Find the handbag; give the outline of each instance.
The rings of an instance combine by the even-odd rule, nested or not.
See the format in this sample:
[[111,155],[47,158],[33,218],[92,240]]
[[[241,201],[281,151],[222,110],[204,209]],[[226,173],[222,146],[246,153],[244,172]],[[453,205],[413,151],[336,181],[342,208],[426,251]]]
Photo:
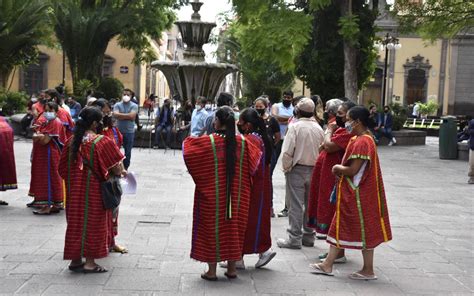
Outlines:
[[[123,191],[120,182],[120,178],[117,176],[112,176],[105,180],[100,183],[101,191],[101,195],[103,203],[105,209],[113,209],[117,208],[120,204]],[[95,144],[101,140],[103,136],[99,136],[92,144],[89,163],[83,158],[83,163],[100,182],[101,178],[101,177],[93,171],[92,167],[93,165],[93,159]]]

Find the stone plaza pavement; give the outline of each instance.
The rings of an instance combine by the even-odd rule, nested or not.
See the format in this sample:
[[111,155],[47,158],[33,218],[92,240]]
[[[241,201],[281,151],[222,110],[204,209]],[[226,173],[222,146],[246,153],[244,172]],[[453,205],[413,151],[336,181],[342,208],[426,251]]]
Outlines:
[[[429,138],[427,146],[411,147],[381,147],[379,151],[386,189],[394,240],[376,249],[375,263],[378,281],[359,282],[348,279],[348,274],[359,269],[362,261],[360,251],[348,251],[348,264],[336,265],[336,277],[315,276],[309,272],[308,264],[314,262],[319,254],[327,249],[326,241],[317,241],[315,247],[298,250],[278,249],[275,242],[277,238],[285,236],[286,217],[272,219],[272,235],[277,255],[273,261],[260,271],[253,268],[257,255],[246,256],[247,270],[239,272],[239,279],[230,281],[225,278],[222,270],[218,270],[219,282],[207,282],[198,276],[205,270],[205,265],[189,259],[191,236],[193,193],[194,185],[184,165],[180,151],[134,149],[131,168],[138,176],[139,187],[137,195],[124,197],[120,211],[118,243],[128,246],[130,253],[125,255],[113,254],[98,262],[110,270],[104,274],[79,274],[68,271],[67,262],[62,260],[65,226],[64,213],[51,216],[36,216],[24,205],[31,200],[27,196],[30,173],[29,161],[31,142],[19,139],[15,144],[16,158],[20,189],[0,194],[0,198],[9,202],[10,206],[0,208],[0,294],[61,295],[323,295],[474,295],[473,218],[474,186],[467,184],[467,162],[438,159],[437,139]],[[277,172],[274,181],[276,194],[275,209],[280,211],[284,197],[284,180],[282,172]]]

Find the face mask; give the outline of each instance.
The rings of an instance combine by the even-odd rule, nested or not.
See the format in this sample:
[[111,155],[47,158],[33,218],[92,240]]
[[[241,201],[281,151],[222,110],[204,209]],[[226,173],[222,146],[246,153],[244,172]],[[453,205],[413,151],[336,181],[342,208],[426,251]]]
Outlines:
[[197,112],[198,111],[202,110],[202,106],[201,105],[197,105],[196,108]]
[[126,103],[128,103],[130,100],[131,99],[130,96],[126,95],[125,94],[122,98],[122,101]]
[[291,106],[292,101],[290,100],[283,100],[283,102],[282,102],[285,107],[287,107]]
[[387,113],[390,111],[387,109],[385,109],[384,112]]
[[343,128],[345,127],[345,123],[343,117],[337,116],[336,116],[336,122],[337,126]]
[[351,123],[349,122],[345,122],[345,128],[347,132],[351,134],[353,130],[353,127]]
[[323,119],[325,123],[326,121],[326,124],[329,120],[329,113],[325,111],[323,114]]
[[265,113],[265,109],[256,109],[256,110],[260,116],[263,116]]
[[35,103],[39,100],[36,98],[31,98],[31,102],[34,103]]
[[53,112],[44,112],[44,117],[49,121],[54,120],[56,118],[56,114]]
[[210,110],[212,108],[211,104],[206,104],[205,107],[206,110]]
[[236,121],[238,120],[240,116],[240,112],[234,112],[234,117]]

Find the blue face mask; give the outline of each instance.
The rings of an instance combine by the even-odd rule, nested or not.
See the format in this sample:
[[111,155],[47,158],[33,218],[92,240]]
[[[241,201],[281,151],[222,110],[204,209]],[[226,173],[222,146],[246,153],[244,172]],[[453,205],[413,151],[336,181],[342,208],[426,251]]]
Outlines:
[[56,114],[53,112],[44,112],[44,117],[49,121],[54,120],[56,118]]
[[234,116],[236,121],[239,120],[240,114],[240,112],[234,112]]
[[352,123],[348,122],[345,122],[345,128],[348,133],[352,133],[353,129]]

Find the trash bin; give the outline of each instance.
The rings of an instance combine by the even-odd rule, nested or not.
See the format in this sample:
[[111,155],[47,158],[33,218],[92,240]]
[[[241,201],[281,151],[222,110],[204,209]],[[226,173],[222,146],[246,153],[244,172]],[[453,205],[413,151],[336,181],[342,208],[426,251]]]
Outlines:
[[452,116],[442,117],[442,122],[440,126],[439,135],[439,155],[440,159],[457,159],[457,125],[455,121],[456,117]]

